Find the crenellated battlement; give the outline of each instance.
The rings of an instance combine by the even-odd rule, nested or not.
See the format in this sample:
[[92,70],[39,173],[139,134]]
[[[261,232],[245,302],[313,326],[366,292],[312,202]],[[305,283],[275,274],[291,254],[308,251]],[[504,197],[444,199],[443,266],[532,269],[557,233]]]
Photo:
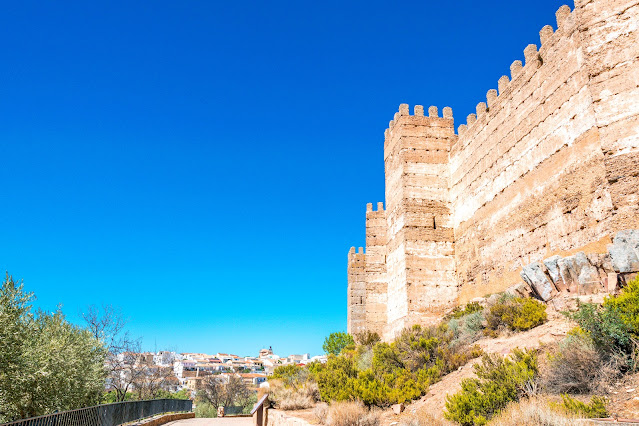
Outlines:
[[568,27],[574,24],[569,6],[563,5],[557,10],[556,14],[557,26],[558,30],[556,33],[551,25],[544,26],[539,32],[541,45],[539,52],[536,44],[530,44],[523,50],[524,58],[524,63],[520,60],[515,60],[510,67],[510,76],[504,75],[497,80],[497,90],[491,88],[487,93],[486,98],[486,102],[479,102],[476,107],[476,113],[467,115],[466,124],[460,124],[458,128],[458,134],[462,135],[477,122],[480,123],[475,127],[479,127],[486,124],[480,118],[487,113],[490,115],[493,110],[499,107],[499,102],[502,102],[503,97],[512,93],[525,83],[525,79],[516,80],[520,75],[525,74],[530,78],[530,74],[543,65],[543,60],[542,55],[555,44],[557,43],[558,39],[565,35]]
[[639,179],[634,171],[639,169],[639,90],[635,81],[639,64],[639,7],[634,0],[575,0],[575,11],[564,5],[556,11],[556,26],[544,25],[539,32],[539,44],[530,44],[523,49],[523,58],[511,62],[508,74],[501,76],[456,131],[451,107],[432,107],[400,105],[384,134],[385,202],[366,204],[366,250],[349,251],[349,331],[372,330],[389,339],[407,325],[432,323],[450,308],[478,296],[498,292],[521,282],[521,265],[579,251],[599,254],[616,231],[635,228],[639,220]]
[[367,203],[366,208],[366,213],[383,213],[384,211],[384,203],[382,202],[377,202],[377,210],[373,210],[373,203]]
[[[389,125],[385,133],[387,139],[397,124],[418,124],[423,125],[425,124],[436,123],[442,120],[453,120],[453,113],[451,107],[444,107],[442,117],[439,116],[438,111],[438,107],[434,106],[430,106],[428,109],[428,116],[425,116],[424,111],[424,107],[421,105],[414,105],[413,114],[410,114],[409,105],[407,104],[400,104],[398,112],[394,113],[394,118],[389,123]],[[430,121],[434,119],[438,121]]]
[[349,260],[352,259],[354,260],[362,258],[365,254],[365,252],[364,247],[358,247],[356,251],[356,246],[352,246],[348,252]]

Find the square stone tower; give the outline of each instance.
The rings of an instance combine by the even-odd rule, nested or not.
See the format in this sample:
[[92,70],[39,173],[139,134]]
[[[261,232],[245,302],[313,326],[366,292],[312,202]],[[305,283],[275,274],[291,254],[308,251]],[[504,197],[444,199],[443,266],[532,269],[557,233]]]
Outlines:
[[366,253],[355,253],[354,247],[349,254],[349,311],[348,332],[356,333],[365,329],[376,332],[388,340],[408,325],[433,323],[447,309],[455,305],[457,294],[457,287],[455,274],[454,237],[450,204],[449,179],[449,152],[456,140],[451,109],[445,107],[443,117],[439,117],[437,107],[431,107],[426,117],[422,106],[415,106],[414,114],[410,116],[408,105],[402,104],[385,133],[384,152],[386,187],[386,210],[381,202],[374,211],[371,203],[367,204],[366,221]]
[[386,188],[386,213],[388,234],[386,266],[388,273],[387,329],[384,334],[391,337],[406,326],[431,322],[456,303],[456,291],[454,243],[449,190],[449,152],[456,139],[451,108],[444,108],[443,117],[439,117],[437,107],[430,107],[428,116],[424,116],[424,108],[419,105],[415,106],[414,115],[410,115],[408,105],[402,104],[385,133],[384,153]]

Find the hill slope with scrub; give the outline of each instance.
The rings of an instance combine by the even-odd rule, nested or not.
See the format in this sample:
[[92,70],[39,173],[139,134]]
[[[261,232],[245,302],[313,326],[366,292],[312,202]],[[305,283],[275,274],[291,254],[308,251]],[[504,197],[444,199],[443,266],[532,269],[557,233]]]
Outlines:
[[[305,409],[307,418],[314,418],[314,422],[332,425],[363,424],[359,419],[354,423],[338,423],[335,413],[351,410],[360,412],[352,418],[366,418],[366,424],[397,424],[414,425],[459,424],[463,425],[510,424],[508,418],[535,412],[538,418],[525,420],[530,424],[568,424],[575,419],[616,415],[631,417],[639,410],[639,396],[634,400],[639,341],[639,279],[634,279],[614,295],[596,295],[568,298],[551,306],[532,298],[501,294],[470,303],[449,313],[438,325],[430,327],[415,326],[404,330],[390,343],[382,342],[372,332],[355,335],[352,343],[342,335],[338,340],[343,343],[338,354],[330,354],[327,363],[277,370],[271,380],[271,398],[276,408]],[[542,419],[543,414],[556,420]],[[552,306],[563,306],[559,312]]]

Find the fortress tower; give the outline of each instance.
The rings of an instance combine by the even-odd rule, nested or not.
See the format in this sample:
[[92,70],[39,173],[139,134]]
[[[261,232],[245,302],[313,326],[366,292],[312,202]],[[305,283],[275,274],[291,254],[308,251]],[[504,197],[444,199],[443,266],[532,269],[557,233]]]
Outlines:
[[[639,5],[633,0],[575,0],[575,11],[564,5],[556,13],[556,28],[547,24],[540,31],[540,47],[532,43],[523,50],[523,61],[515,60],[498,82],[455,133],[451,108],[444,108],[441,118],[436,107],[430,107],[426,116],[422,106],[416,105],[411,116],[408,105],[402,104],[385,133],[384,146],[386,204],[366,205],[366,250],[350,250],[348,258],[348,332],[375,331],[388,340],[407,325],[432,323],[453,306],[519,284],[527,265],[582,252],[589,263],[584,270],[613,272],[602,260],[617,231],[639,228]],[[573,280],[596,280],[597,272],[577,274]]]
[[429,317],[436,317],[446,308],[452,307],[456,300],[456,288],[453,234],[449,187],[449,153],[455,137],[451,108],[444,108],[444,117],[438,117],[437,107],[431,107],[426,117],[422,106],[415,106],[414,115],[409,115],[409,105],[402,104],[385,134],[384,153],[386,184],[387,249],[386,260],[388,293],[387,308],[387,333],[393,333],[411,324],[424,322]]

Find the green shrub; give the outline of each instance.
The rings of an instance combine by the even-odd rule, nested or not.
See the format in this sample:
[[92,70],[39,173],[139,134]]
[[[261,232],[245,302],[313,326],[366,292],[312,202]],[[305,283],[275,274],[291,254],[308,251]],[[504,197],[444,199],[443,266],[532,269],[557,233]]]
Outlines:
[[608,414],[606,407],[606,401],[604,398],[597,396],[593,396],[589,404],[584,403],[573,398],[566,394],[562,394],[562,402],[558,404],[552,404],[551,407],[567,414],[570,414],[588,418],[605,418]]
[[364,371],[372,368],[373,349],[369,346],[359,345],[357,349],[355,356],[356,367],[360,371]]
[[615,297],[607,297],[603,304],[603,308],[617,311],[622,321],[626,326],[628,331],[637,336],[639,336],[639,275],[635,279],[630,281],[622,290],[620,294]]
[[605,354],[611,354],[620,351],[626,353],[632,352],[632,343],[631,328],[623,321],[623,314],[613,303],[609,303],[603,306],[599,306],[589,303],[579,304],[578,310],[573,313],[566,313],[567,316],[577,322],[592,340],[598,350]]
[[217,417],[217,407],[215,407],[211,404],[207,402],[198,402],[194,410],[196,417],[201,418],[212,418]]
[[458,318],[452,318],[447,323],[447,327],[453,336],[453,340],[451,341],[451,345],[469,345],[482,337],[482,331],[484,327],[484,318],[483,311],[477,311]]
[[318,361],[314,361],[306,365],[306,369],[309,371],[310,375],[312,378],[316,378],[317,374],[324,369],[325,365],[322,363]]
[[359,373],[354,364],[354,359],[343,356],[329,356],[326,366],[318,372],[316,378],[321,398],[324,402],[337,401],[341,401],[353,399],[355,395],[356,381]]
[[522,351],[515,349],[511,358],[503,358],[498,355],[484,355],[481,363],[474,366],[477,378],[463,379],[462,384],[462,390],[456,394],[447,397],[445,417],[464,426],[483,425],[498,412],[506,407],[509,402],[516,401],[525,393],[525,386],[533,381],[538,373],[537,358],[535,353]]
[[[482,354],[478,346],[459,345],[455,339],[456,335],[445,323],[438,326],[422,328],[417,325],[403,331],[395,341],[390,346],[390,350],[394,352],[393,356],[386,354],[386,363],[395,368],[400,366],[415,373],[421,370],[426,370],[436,367],[440,370],[441,375],[447,374],[465,364],[472,359]],[[374,356],[373,366],[379,365]]]
[[288,385],[292,385],[296,384],[301,381],[303,381],[301,375],[309,375],[305,373],[303,367],[296,364],[289,364],[276,367],[273,372],[269,379],[280,379],[284,384]]
[[323,345],[323,349],[327,355],[328,354],[339,355],[343,349],[355,345],[355,341],[351,335],[343,332],[335,332],[326,337]]
[[505,327],[513,331],[524,331],[533,328],[542,324],[547,320],[546,305],[533,299],[517,297],[512,297],[505,295],[499,299],[497,303],[490,307],[486,316],[486,320],[488,324],[488,335],[493,334],[501,328]]
[[455,339],[455,334],[445,325],[424,328],[416,326],[404,330],[392,344],[380,342],[371,347],[361,345],[353,349],[343,349],[339,356],[330,356],[328,362],[315,373],[321,397],[326,402],[358,399],[369,405],[386,406],[396,403],[409,401],[423,395],[431,384],[439,380],[441,376],[455,370],[473,358],[481,355],[481,350],[476,346],[461,343]]

